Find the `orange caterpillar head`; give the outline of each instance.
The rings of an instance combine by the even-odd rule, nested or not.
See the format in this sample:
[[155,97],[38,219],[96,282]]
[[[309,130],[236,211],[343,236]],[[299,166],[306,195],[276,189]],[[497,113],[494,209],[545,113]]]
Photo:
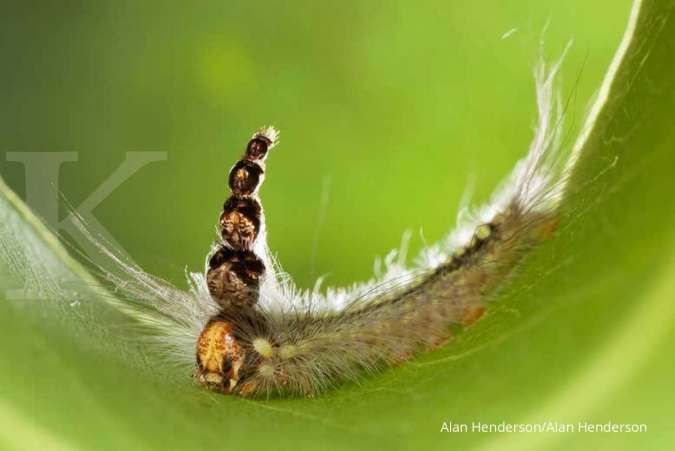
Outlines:
[[231,322],[220,320],[214,320],[207,325],[200,335],[197,344],[197,367],[194,374],[195,380],[200,384],[210,389],[224,393],[230,393],[237,387],[246,358],[246,352],[233,333],[233,328]]

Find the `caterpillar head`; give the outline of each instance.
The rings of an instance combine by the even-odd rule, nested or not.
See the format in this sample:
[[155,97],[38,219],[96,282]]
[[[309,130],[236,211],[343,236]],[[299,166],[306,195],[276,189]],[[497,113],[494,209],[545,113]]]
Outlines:
[[198,383],[210,389],[225,393],[230,393],[237,387],[246,357],[246,352],[234,335],[232,325],[229,321],[215,320],[207,325],[199,336],[196,355],[197,367],[194,376]]

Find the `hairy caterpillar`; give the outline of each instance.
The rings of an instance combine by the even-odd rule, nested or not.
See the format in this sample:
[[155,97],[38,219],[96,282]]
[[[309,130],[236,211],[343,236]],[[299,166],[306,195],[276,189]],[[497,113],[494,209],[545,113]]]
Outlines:
[[517,166],[489,205],[482,208],[443,241],[422,251],[413,268],[408,268],[391,253],[385,272],[371,281],[348,288],[299,291],[280,270],[266,244],[264,213],[257,193],[264,179],[266,158],[279,139],[273,127],[262,128],[250,139],[244,155],[231,169],[228,181],[232,194],[225,202],[219,221],[220,238],[207,256],[205,274],[190,274],[190,289],[185,292],[141,270],[94,237],[80,221],[79,228],[114,263],[117,271],[104,271],[125,311],[153,330],[167,356],[192,369],[195,382],[215,391],[246,396],[294,395],[307,396],[410,359],[418,352],[439,346],[452,338],[453,328],[469,326],[486,314],[487,301],[531,247],[550,236],[557,225],[557,207],[564,191],[567,172],[560,150],[563,111],[560,100],[554,96],[554,82],[561,60],[548,67],[540,62],[535,71],[539,122],[528,154]]

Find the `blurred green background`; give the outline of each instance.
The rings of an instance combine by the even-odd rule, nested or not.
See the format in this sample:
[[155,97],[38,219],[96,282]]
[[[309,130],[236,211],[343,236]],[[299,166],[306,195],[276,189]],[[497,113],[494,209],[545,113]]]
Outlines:
[[[0,22],[0,87],[0,162],[2,175],[19,194],[24,194],[23,165],[5,161],[5,151],[75,151],[80,160],[63,165],[58,186],[75,207],[102,183],[130,151],[166,151],[168,160],[150,164],[128,179],[96,208],[95,216],[145,269],[182,284],[185,266],[198,271],[211,242],[222,201],[228,196],[225,174],[240,155],[251,132],[264,123],[281,128],[281,142],[269,160],[267,180],[262,191],[271,245],[285,268],[301,286],[310,287],[317,276],[326,275],[328,284],[345,284],[371,276],[373,259],[397,246],[405,228],[414,231],[413,251],[421,247],[418,230],[432,243],[454,225],[459,200],[472,179],[476,201],[483,201],[527,149],[535,119],[533,70],[543,30],[547,58],[557,58],[570,38],[575,42],[563,68],[563,95],[572,97],[567,123],[579,121],[617,46],[628,15],[630,1],[536,1],[426,2],[370,1],[360,2],[264,1],[157,2],[113,1],[12,2],[5,4]],[[321,208],[323,190],[328,200]]]
[[[256,127],[271,123],[282,129],[281,144],[272,152],[262,193],[272,248],[300,286],[310,287],[317,276],[327,274],[327,283],[345,284],[371,276],[373,258],[397,246],[405,229],[422,230],[427,241],[435,241],[454,225],[458,203],[473,179],[476,202],[483,201],[527,150],[535,120],[533,71],[543,30],[546,57],[557,58],[569,39],[575,39],[562,71],[562,95],[571,101],[566,117],[571,140],[619,42],[631,7],[628,1],[346,2],[141,3],[119,2],[22,2],[6,6],[0,21],[0,87],[0,160],[2,176],[21,195],[25,194],[23,166],[5,161],[4,152],[75,151],[80,161],[64,164],[57,186],[77,206],[133,151],[165,151],[169,159],[146,166],[122,184],[94,210],[97,218],[145,269],[184,286],[184,266],[198,271],[215,233],[215,222],[227,192],[225,175]],[[598,215],[571,214],[583,220],[529,263],[524,283],[509,291],[491,314],[450,346],[379,376],[311,400],[250,401],[212,395],[190,386],[185,374],[175,388],[163,385],[156,374],[141,374],[50,325],[30,329],[31,320],[12,310],[0,316],[5,337],[0,382],[0,422],[23,440],[35,432],[20,427],[34,426],[45,435],[40,441],[109,449],[242,448],[248,443],[290,449],[342,448],[353,445],[399,449],[528,448],[666,449],[672,441],[673,364],[668,352],[675,339],[668,321],[672,294],[671,213],[659,210],[670,195],[668,142],[658,141],[670,115],[650,117],[644,104],[632,98],[640,125],[626,111],[616,112],[614,148],[587,162],[581,177],[598,175],[620,153],[619,169],[596,186],[619,194],[594,204],[600,193],[582,189],[570,205],[598,211]],[[648,422],[649,435],[583,434],[564,436],[437,435],[440,420],[525,421],[548,416],[553,420]],[[661,113],[671,106],[672,94],[661,103],[645,96]],[[26,352],[41,358],[39,374]],[[553,278],[535,277],[560,268]],[[621,138],[638,150],[621,148]],[[423,244],[415,233],[414,250]],[[652,178],[636,171],[648,168]]]

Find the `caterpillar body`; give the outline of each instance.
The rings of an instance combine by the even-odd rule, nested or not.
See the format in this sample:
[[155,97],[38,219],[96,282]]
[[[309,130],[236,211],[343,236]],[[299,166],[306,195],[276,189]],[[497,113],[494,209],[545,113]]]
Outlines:
[[387,259],[386,270],[370,281],[347,288],[300,291],[279,268],[266,244],[264,213],[258,193],[265,174],[267,157],[278,141],[278,131],[265,126],[253,135],[241,160],[229,172],[230,197],[226,200],[219,221],[220,237],[207,258],[205,273],[189,274],[190,290],[183,291],[145,272],[123,258],[91,234],[83,223],[78,226],[120,271],[104,272],[115,288],[116,297],[127,303],[126,311],[155,332],[166,355],[192,371],[195,382],[211,390],[245,396],[314,395],[345,381],[356,381],[364,375],[406,361],[421,351],[440,346],[452,338],[453,329],[472,325],[484,315],[490,299],[529,249],[551,236],[557,226],[557,210],[564,191],[570,159],[564,162],[560,150],[563,110],[560,99],[554,93],[554,81],[562,58],[548,67],[541,61],[535,69],[536,95],[539,118],[530,150],[486,207],[480,208],[442,242],[423,250],[412,269],[393,253]]

